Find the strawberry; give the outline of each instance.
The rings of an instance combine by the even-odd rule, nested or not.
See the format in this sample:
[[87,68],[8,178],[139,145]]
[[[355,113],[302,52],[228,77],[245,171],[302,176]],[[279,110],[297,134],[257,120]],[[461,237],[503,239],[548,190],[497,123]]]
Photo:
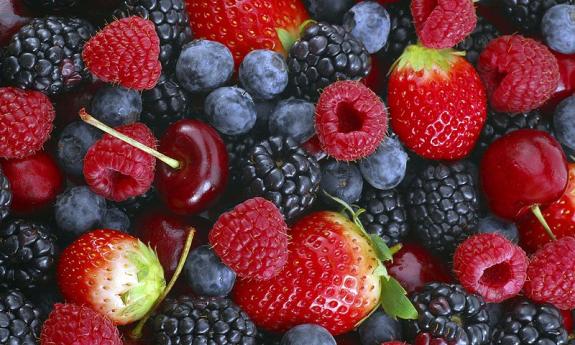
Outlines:
[[410,45],[393,66],[389,80],[388,95],[391,123],[394,130],[406,146],[424,158],[433,159],[455,160],[467,156],[473,148],[485,122],[486,116],[486,95],[481,79],[471,64],[452,49],[435,50],[418,45]]
[[246,54],[255,49],[263,49],[274,50],[286,55],[293,43],[297,40],[302,27],[306,25],[310,19],[303,3],[299,0],[186,0],[186,7],[188,12],[193,33],[196,38],[205,38],[223,43],[232,51],[236,66],[239,66]]
[[81,236],[63,251],[58,266],[58,283],[63,295],[68,302],[88,306],[104,315],[117,325],[124,325],[140,319],[151,309],[154,303],[160,296],[166,286],[162,267],[154,251],[136,238],[124,233],[114,230],[95,230]]

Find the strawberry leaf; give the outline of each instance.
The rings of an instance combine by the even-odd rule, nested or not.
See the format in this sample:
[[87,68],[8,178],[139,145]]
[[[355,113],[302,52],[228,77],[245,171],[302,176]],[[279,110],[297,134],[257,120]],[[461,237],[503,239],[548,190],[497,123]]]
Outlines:
[[378,258],[380,260],[383,262],[387,261],[391,261],[393,259],[391,250],[389,248],[383,240],[378,235],[374,234],[370,234],[369,236],[372,243],[372,247],[373,247]]
[[397,318],[406,319],[417,319],[418,315],[417,311],[407,296],[407,292],[405,290],[395,278],[391,277],[387,278],[383,277],[381,280],[381,299],[380,297],[381,304],[386,314],[395,319]]

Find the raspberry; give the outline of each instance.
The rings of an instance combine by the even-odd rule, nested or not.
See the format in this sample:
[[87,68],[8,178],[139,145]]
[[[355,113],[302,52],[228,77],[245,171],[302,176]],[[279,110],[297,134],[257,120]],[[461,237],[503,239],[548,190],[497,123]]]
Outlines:
[[560,78],[558,63],[553,54],[542,44],[532,39],[518,35],[508,36],[500,37],[491,41],[480,55],[477,67],[479,73],[487,89],[492,108],[501,112],[526,112],[539,107],[552,96],[558,85]]
[[482,233],[469,238],[459,245],[455,252],[453,264],[454,271],[458,279],[465,289],[473,293],[480,294],[486,302],[497,303],[515,296],[521,291],[527,275],[528,258],[523,250],[499,234],[489,233]]
[[73,304],[55,304],[53,309],[43,326],[40,341],[40,345],[50,345],[54,344],[63,345],[122,345],[121,336],[116,326],[104,316],[97,312],[87,307]]
[[387,113],[385,105],[377,95],[361,83],[352,81],[339,81],[328,86],[321,95],[318,101],[316,109],[316,128],[321,146],[326,153],[339,160],[352,161],[365,157],[374,152],[383,139],[387,128]]
[[575,238],[571,237],[564,237],[543,246],[531,259],[527,272],[527,279],[524,287],[524,291],[527,297],[536,302],[553,304],[558,308],[564,310],[570,310],[575,308],[575,275],[573,268],[575,265]]
[[97,77],[105,82],[116,83],[127,88],[138,90],[152,89],[157,83],[161,75],[161,64],[159,60],[160,49],[159,40],[154,24],[150,21],[137,16],[133,16],[114,21],[106,26],[86,43],[82,55],[84,61],[88,69]]
[[[102,138],[91,147],[85,155],[83,172],[87,183],[93,191],[113,201],[120,202],[145,193],[151,186],[154,178],[155,162],[154,157],[106,133]],[[140,122],[115,128],[116,130],[149,147],[156,148],[156,140],[150,129]]]
[[441,49],[442,48],[450,48],[463,41],[475,28],[477,20],[473,1],[467,0],[413,0],[411,3],[411,11],[417,35],[422,44],[429,48]]
[[256,197],[243,202],[230,211],[220,216],[209,233],[209,241],[217,255],[221,258],[223,262],[235,271],[239,277],[260,280],[266,280],[275,276],[283,267],[287,260],[288,252],[288,237],[287,232],[288,228],[278,208],[271,202],[260,197]]
[[37,91],[26,91],[12,87],[4,87],[0,89],[0,139],[0,157],[9,159],[18,158],[24,158],[33,154],[42,149],[43,145],[48,139],[53,127],[53,121],[55,117],[55,111],[48,97],[42,93]]

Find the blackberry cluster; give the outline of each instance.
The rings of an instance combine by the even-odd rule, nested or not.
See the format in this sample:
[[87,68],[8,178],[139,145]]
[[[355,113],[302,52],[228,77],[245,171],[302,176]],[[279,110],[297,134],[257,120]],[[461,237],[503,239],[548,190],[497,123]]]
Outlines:
[[321,174],[318,162],[310,156],[290,138],[272,137],[257,144],[250,150],[242,167],[242,184],[246,189],[247,197],[261,196],[273,202],[279,209],[288,221],[293,220],[310,208],[316,199],[319,190]]
[[149,190],[142,194],[138,196],[129,198],[121,202],[114,203],[122,211],[129,216],[130,219],[134,219],[143,210],[154,203],[158,201],[158,195],[156,190],[153,185]]
[[505,314],[503,319],[497,326],[493,332],[492,345],[515,345],[530,344],[563,345],[568,343],[568,333],[564,326],[563,319],[559,310],[553,306],[548,304],[540,305],[535,304],[527,300],[521,300],[514,304],[510,310]]
[[457,162],[449,164],[438,162],[431,162],[426,166],[422,167],[413,178],[408,186],[406,200],[412,228],[425,246],[437,254],[446,255],[452,254],[458,244],[474,232],[478,222],[479,205],[475,180],[476,176],[471,165],[465,162]]
[[151,127],[157,135],[161,135],[167,128],[170,124],[184,118],[188,114],[189,106],[188,107],[189,97],[185,90],[179,85],[176,78],[171,75],[162,74],[156,86],[150,90],[147,90],[142,93],[142,101],[143,109],[141,117],[143,122]]
[[400,2],[392,4],[387,7],[386,8],[390,16],[390,31],[386,45],[384,48],[384,55],[392,62],[396,60],[403,52],[408,45],[417,43],[417,37],[410,9],[410,1],[400,1]]
[[503,0],[503,10],[505,15],[515,24],[518,29],[524,33],[539,33],[541,20],[547,10],[552,7],[558,4],[575,4],[575,0]]
[[363,45],[341,26],[321,22],[307,26],[302,36],[291,48],[288,57],[288,65],[290,76],[289,83],[293,93],[299,98],[304,98],[308,100],[316,100],[323,89],[338,80],[358,80],[364,77],[369,73],[371,66],[369,54]]
[[379,190],[365,184],[361,199],[358,204],[359,207],[366,210],[360,215],[360,219],[368,233],[376,234],[382,238],[389,247],[401,242],[408,232],[407,214],[403,198],[401,194],[397,189],[387,190]]
[[36,345],[40,336],[41,328],[41,311],[32,303],[18,290],[0,290],[0,344]]
[[444,339],[447,344],[470,345],[485,345],[490,344],[491,334],[490,320],[487,306],[480,295],[468,294],[459,284],[429,283],[422,290],[414,294],[411,299],[418,312],[418,320],[409,321],[409,330],[413,338],[422,333],[428,333],[434,338]]
[[230,181],[228,185],[234,188],[241,182],[242,168],[243,164],[247,158],[248,153],[255,145],[257,143],[255,135],[251,132],[246,135],[240,136],[228,136],[224,137],[224,142],[225,142],[228,155],[230,177]]
[[183,295],[176,299],[168,299],[164,302],[150,322],[155,343],[159,345],[178,344],[230,344],[255,345],[257,330],[255,325],[244,312],[229,299],[225,298],[192,297]]
[[465,38],[466,39],[456,46],[456,50],[461,50],[466,52],[465,58],[474,65],[477,63],[480,54],[490,41],[501,35],[499,32],[494,26],[481,16],[478,16],[476,26],[473,32]]
[[43,18],[35,18],[28,24],[22,27],[12,38],[5,50],[1,71],[2,77],[7,83],[23,88],[41,91],[49,95],[57,94],[71,90],[82,82],[91,78],[90,72],[85,68],[81,55],[84,43],[94,34],[94,27],[87,21],[79,18],[50,16]]
[[49,13],[56,13],[68,11],[71,9],[75,9],[78,5],[78,0],[23,0],[24,4],[31,10]]
[[7,217],[10,211],[10,207],[12,202],[12,194],[10,184],[7,177],[6,177],[0,168],[0,222]]

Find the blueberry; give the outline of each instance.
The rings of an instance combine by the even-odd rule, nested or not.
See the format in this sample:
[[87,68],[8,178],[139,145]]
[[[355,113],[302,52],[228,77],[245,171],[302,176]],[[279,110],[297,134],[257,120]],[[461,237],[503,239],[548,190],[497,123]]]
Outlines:
[[575,5],[560,4],[554,6],[547,10],[541,21],[541,26],[542,34],[548,46],[555,51],[565,54],[575,54]]
[[355,2],[354,0],[304,0],[304,4],[305,4],[308,10],[310,15],[314,20],[319,21],[325,21],[336,24],[340,24],[345,12],[353,6]]
[[497,233],[505,237],[512,242],[517,243],[519,239],[519,235],[518,230],[515,224],[511,222],[504,220],[492,215],[488,215],[480,219],[477,228],[479,233]]
[[321,170],[322,174],[321,179],[321,188],[330,195],[341,199],[347,203],[350,204],[357,202],[361,196],[363,188],[363,179],[361,174],[356,165],[352,163],[330,160],[321,164]]
[[332,335],[324,328],[320,326],[312,324],[302,324],[292,328],[284,334],[279,345],[336,345],[336,342]]
[[559,103],[555,110],[553,120],[554,124],[555,134],[560,143],[570,149],[575,151],[575,96],[570,96]]
[[101,121],[112,127],[129,124],[139,121],[140,115],[142,111],[142,101],[141,94],[137,91],[128,89],[118,86],[107,86],[98,90],[92,99],[90,108],[92,115]]
[[374,54],[384,47],[388,38],[390,30],[390,16],[383,6],[373,1],[363,1],[353,6],[344,16],[343,21],[344,28],[351,33],[354,37],[361,41],[370,54]]
[[266,50],[255,50],[246,55],[239,69],[239,79],[243,87],[256,99],[269,100],[274,98],[283,92],[288,84],[288,66],[283,56],[277,52]]
[[176,64],[176,76],[181,85],[190,92],[199,93],[206,93],[224,85],[231,79],[234,69],[234,62],[232,54],[226,46],[218,42],[206,40],[195,40],[183,46],[181,53]]
[[291,137],[298,143],[303,143],[315,135],[314,120],[315,108],[314,104],[300,99],[290,98],[278,102],[274,110],[270,115],[268,123],[270,134]]
[[359,162],[361,173],[369,184],[378,189],[387,190],[394,188],[399,185],[405,176],[407,164],[408,156],[398,140],[393,137],[386,137],[374,154],[367,157]]
[[237,135],[246,133],[252,129],[256,122],[257,115],[254,102],[250,95],[243,89],[236,87],[222,87],[209,94],[205,101],[204,108],[208,122],[223,134],[230,135]]
[[103,197],[94,193],[86,186],[77,186],[67,190],[58,196],[54,206],[55,219],[59,229],[65,237],[74,238],[98,226],[101,222],[107,210],[106,201]]
[[194,293],[203,296],[225,296],[230,293],[235,283],[236,275],[234,271],[221,262],[219,258],[208,245],[203,245],[191,251],[186,261],[184,268],[184,278],[187,283],[192,289]]
[[127,214],[118,208],[114,207],[109,207],[106,211],[102,220],[100,224],[102,228],[118,230],[124,232],[129,232],[131,223],[129,218]]
[[89,125],[81,121],[77,121],[71,123],[64,128],[60,135],[57,146],[57,155],[58,161],[63,170],[68,174],[77,176],[81,176],[83,172],[83,160],[85,155],[88,150],[102,135],[100,131]]
[[382,311],[379,310],[374,313],[360,325],[358,332],[360,337],[361,345],[379,345],[385,342],[397,340],[402,340],[402,331],[400,322],[390,317]]

